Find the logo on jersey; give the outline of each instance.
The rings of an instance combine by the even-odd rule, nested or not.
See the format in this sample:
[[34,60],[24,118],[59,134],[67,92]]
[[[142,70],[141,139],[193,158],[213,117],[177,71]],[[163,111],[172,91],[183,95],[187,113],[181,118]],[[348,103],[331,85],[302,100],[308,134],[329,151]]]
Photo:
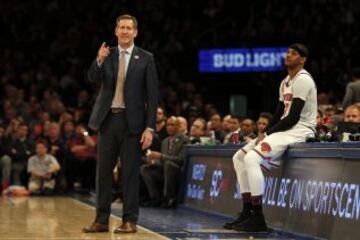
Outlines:
[[262,142],[260,148],[262,153],[263,152],[270,152],[271,150],[271,148],[269,144],[265,142]]

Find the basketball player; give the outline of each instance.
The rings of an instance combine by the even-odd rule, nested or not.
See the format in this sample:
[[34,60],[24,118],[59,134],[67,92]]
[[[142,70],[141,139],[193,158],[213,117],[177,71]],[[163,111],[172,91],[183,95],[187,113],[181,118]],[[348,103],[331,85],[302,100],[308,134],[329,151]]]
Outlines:
[[288,74],[286,78],[281,82],[279,90],[279,100],[276,112],[270,125],[255,139],[250,142],[234,154],[233,161],[242,197],[243,203],[242,211],[234,221],[225,224],[224,228],[250,232],[267,231],[267,226],[262,208],[262,197],[264,186],[264,177],[261,168],[267,171],[272,167],[278,167],[280,163],[275,160],[281,156],[290,144],[301,142],[305,142],[306,138],[314,136],[317,112],[317,92],[315,83],[310,74],[303,68],[308,56],[308,50],[303,44],[297,43],[291,45],[287,51],[285,59],[285,64]]

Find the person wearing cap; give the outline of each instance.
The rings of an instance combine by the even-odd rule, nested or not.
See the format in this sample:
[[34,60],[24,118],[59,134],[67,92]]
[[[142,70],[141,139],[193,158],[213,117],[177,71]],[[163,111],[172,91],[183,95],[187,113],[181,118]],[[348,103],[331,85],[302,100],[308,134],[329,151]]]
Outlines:
[[278,159],[284,152],[290,144],[301,142],[305,142],[307,138],[314,137],[317,113],[317,91],[315,83],[311,75],[304,69],[304,65],[308,57],[308,49],[302,44],[296,43],[289,46],[286,55],[284,63],[288,73],[284,80],[281,82],[279,90],[279,99],[277,109],[271,122],[259,136],[250,142],[234,154],[233,159],[234,166],[239,184],[243,203],[242,211],[235,220],[225,224],[224,228],[240,231],[254,232],[267,231],[267,226],[262,208],[262,197],[264,186],[264,176],[261,169],[269,172],[271,168],[280,166]]

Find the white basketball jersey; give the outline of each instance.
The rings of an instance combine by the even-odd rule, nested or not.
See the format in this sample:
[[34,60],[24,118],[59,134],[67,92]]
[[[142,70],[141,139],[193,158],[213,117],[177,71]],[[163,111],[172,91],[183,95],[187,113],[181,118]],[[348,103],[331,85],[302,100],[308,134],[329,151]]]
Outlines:
[[296,125],[302,125],[310,128],[314,130],[316,126],[317,106],[317,91],[316,86],[313,79],[309,73],[305,69],[301,69],[291,80],[289,75],[284,79],[280,85],[279,93],[280,101],[284,102],[284,112],[281,118],[283,118],[287,116],[291,107],[293,98],[299,98],[305,101],[305,104],[301,112],[300,119]]

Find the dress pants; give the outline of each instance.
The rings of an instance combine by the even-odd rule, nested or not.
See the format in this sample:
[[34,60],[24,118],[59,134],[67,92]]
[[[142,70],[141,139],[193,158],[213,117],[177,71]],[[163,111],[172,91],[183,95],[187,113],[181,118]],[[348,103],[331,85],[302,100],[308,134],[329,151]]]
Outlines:
[[179,180],[180,182],[181,167],[177,163],[170,161],[166,161],[161,165],[149,165],[151,164],[142,165],[141,170],[141,174],[148,189],[149,193],[151,199],[156,200],[160,200],[164,197],[168,199],[176,198],[178,192]]
[[118,158],[120,156],[121,163],[123,190],[123,221],[135,223],[137,222],[139,213],[139,174],[141,155],[140,134],[131,134],[128,130],[125,113],[125,111],[117,113],[109,112],[99,130],[98,147],[98,159],[96,171],[96,217],[95,222],[103,224],[108,224],[111,210],[112,190],[112,172]]

